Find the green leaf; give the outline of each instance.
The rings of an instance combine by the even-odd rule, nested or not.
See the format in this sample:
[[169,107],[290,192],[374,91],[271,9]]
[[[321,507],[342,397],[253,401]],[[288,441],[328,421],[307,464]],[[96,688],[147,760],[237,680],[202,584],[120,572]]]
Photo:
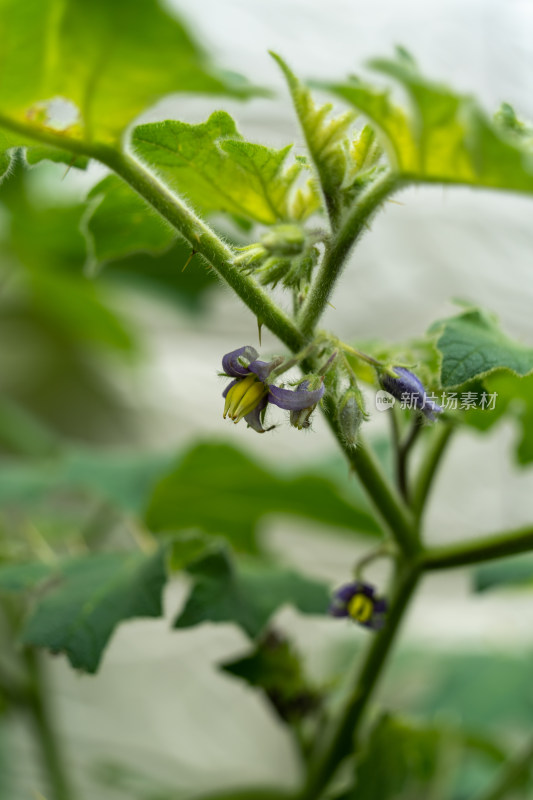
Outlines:
[[420,800],[431,796],[432,788],[436,786],[438,781],[442,781],[442,770],[446,768],[441,761],[441,750],[444,738],[442,732],[435,728],[418,728],[385,714],[374,727],[356,765],[356,781],[354,791],[347,797],[359,800],[396,800],[401,797]]
[[250,685],[263,690],[283,721],[292,722],[299,721],[319,708],[321,698],[319,692],[311,686],[305,675],[299,654],[289,640],[276,630],[268,631],[260,638],[251,654],[237,660],[222,664],[221,669],[245,681]]
[[245,96],[250,90],[233,77],[214,70],[205,54],[176,17],[168,13],[154,0],[136,0],[134,14],[128,0],[93,0],[89,3],[67,0],[59,4],[52,0],[29,0],[22,5],[15,0],[0,0],[0,38],[3,43],[0,59],[0,72],[3,76],[0,92],[0,113],[22,122],[32,121],[38,128],[51,123],[59,110],[47,104],[53,99],[64,98],[73,103],[79,115],[74,114],[67,131],[71,135],[104,142],[118,142],[120,133],[133,118],[163,95],[180,91]]
[[216,111],[203,123],[193,125],[177,121],[169,121],[138,126],[133,130],[132,145],[136,155],[176,190],[188,198],[195,208],[205,213],[219,211],[267,224],[288,220],[294,216],[292,203],[303,208],[306,216],[318,208],[318,200],[312,189],[307,187],[307,202],[302,203],[295,190],[295,183],[303,168],[300,162],[285,166],[291,146],[278,150],[244,141],[239,133],[231,116],[224,111]]
[[533,556],[529,555],[522,555],[501,560],[478,567],[474,572],[473,585],[475,591],[480,592],[504,587],[531,587],[533,584]]
[[97,671],[105,648],[118,624],[127,619],[142,617],[159,617],[162,613],[162,592],[166,579],[165,559],[167,547],[162,547],[150,557],[140,553],[109,553],[70,560],[48,569],[44,584],[42,565],[29,565],[19,568],[18,576],[14,567],[0,567],[0,589],[27,589],[31,580],[41,588],[36,604],[22,630],[21,638],[24,643],[46,648],[55,653],[64,652],[73,667],[92,673]]
[[151,497],[146,514],[146,524],[154,532],[182,530],[197,527],[208,533],[219,534],[227,538],[236,549],[253,552],[257,550],[256,534],[259,522],[268,514],[279,513],[297,515],[317,520],[330,525],[349,529],[365,535],[376,536],[380,534],[380,527],[368,511],[347,501],[330,481],[307,473],[285,478],[261,465],[231,445],[206,443],[193,447],[172,471],[158,483]]
[[25,156],[28,164],[33,165],[40,163],[44,160],[56,163],[64,163],[69,167],[73,167],[85,170],[89,163],[89,158],[79,155],[75,155],[70,152],[56,148],[36,145],[33,145],[26,148]]
[[475,379],[483,377],[497,370],[507,370],[519,376],[524,376],[533,371],[533,349],[515,341],[502,332],[494,316],[477,309],[470,309],[460,314],[435,324],[429,332],[441,331],[436,345],[442,357],[441,370],[441,383],[443,388],[457,387]]
[[407,180],[464,184],[532,193],[533,189],[533,153],[528,140],[509,131],[509,126],[499,121],[491,122],[472,97],[455,93],[446,86],[427,79],[421,74],[412,58],[399,49],[396,60],[375,59],[369,63],[371,67],[394,78],[408,93],[412,106],[411,113],[407,113],[391,101],[389,91],[375,88],[354,78],[350,82],[329,84],[328,88],[365,114],[377,128],[384,138],[392,168]]
[[326,614],[329,602],[329,591],[325,585],[317,581],[303,576],[291,570],[248,561],[233,562],[226,551],[221,549],[189,565],[188,570],[194,581],[193,588],[184,608],[174,623],[175,628],[188,628],[206,621],[217,622],[235,622],[252,638],[260,633],[276,610],[283,605],[289,604],[307,614]]
[[91,201],[85,221],[92,259],[99,264],[125,257],[140,252],[158,254],[168,250],[176,238],[176,232],[135,192],[123,181],[115,175],[109,175],[94,187],[88,195],[88,200]]

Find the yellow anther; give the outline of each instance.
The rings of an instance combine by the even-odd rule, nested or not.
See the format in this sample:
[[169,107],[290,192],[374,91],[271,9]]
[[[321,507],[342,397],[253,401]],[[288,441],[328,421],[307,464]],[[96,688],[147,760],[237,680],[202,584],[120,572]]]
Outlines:
[[223,416],[225,419],[228,413],[232,420],[235,416],[235,411],[244,396],[250,387],[255,383],[257,379],[255,375],[252,373],[241,380],[240,380],[227,392]]
[[260,381],[256,381],[248,390],[243,397],[234,412],[234,423],[238,422],[255,408],[261,400],[268,392],[268,388]]
[[374,605],[372,599],[362,594],[357,594],[348,602],[348,611],[351,617],[357,621],[364,623],[368,621],[372,616]]

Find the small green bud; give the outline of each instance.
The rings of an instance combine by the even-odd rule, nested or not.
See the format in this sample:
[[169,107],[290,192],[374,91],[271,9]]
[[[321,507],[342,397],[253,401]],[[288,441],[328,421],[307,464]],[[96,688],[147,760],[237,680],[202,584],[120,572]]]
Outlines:
[[271,285],[276,286],[279,281],[283,280],[285,276],[290,269],[291,265],[291,259],[272,256],[265,261],[256,271],[257,278],[262,285]]
[[360,404],[360,392],[350,387],[343,395],[340,400],[337,410],[337,420],[341,434],[345,443],[350,446],[355,447],[357,443],[357,437],[360,426],[364,418],[364,412]]
[[303,251],[305,244],[305,235],[303,229],[296,225],[285,224],[274,227],[268,232],[261,237],[261,243],[263,247],[273,255],[285,256],[298,255]]

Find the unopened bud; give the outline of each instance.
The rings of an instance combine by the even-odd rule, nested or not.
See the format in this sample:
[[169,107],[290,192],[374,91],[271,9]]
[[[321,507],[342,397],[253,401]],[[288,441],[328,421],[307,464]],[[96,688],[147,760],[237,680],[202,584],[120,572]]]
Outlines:
[[349,388],[342,396],[337,409],[337,419],[339,427],[344,443],[349,446],[355,447],[357,443],[357,437],[361,424],[364,419],[364,412],[361,406],[360,393],[353,388]]
[[[294,410],[290,412],[290,424],[299,430],[306,429],[311,426],[310,418],[317,404],[298,410]],[[296,388],[295,393],[302,392],[307,392],[321,389],[324,390],[323,377],[314,374],[307,377]]]
[[290,256],[299,254],[303,251],[305,243],[305,235],[303,230],[299,226],[284,224],[275,227],[261,237],[261,243],[264,248],[274,255]]

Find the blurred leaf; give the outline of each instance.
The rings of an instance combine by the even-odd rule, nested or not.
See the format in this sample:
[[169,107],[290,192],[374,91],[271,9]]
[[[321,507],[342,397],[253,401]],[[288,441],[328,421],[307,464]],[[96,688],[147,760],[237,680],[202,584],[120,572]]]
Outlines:
[[188,628],[206,621],[217,622],[234,622],[253,638],[262,631],[269,619],[279,607],[289,604],[306,614],[324,614],[329,606],[329,592],[326,585],[290,570],[251,561],[234,562],[223,548],[190,564],[187,569],[195,582],[184,608],[178,616],[174,624],[175,628]]
[[378,536],[381,529],[368,511],[345,500],[332,483],[322,478],[306,473],[290,477],[283,477],[257,463],[238,449],[226,444],[204,443],[192,448],[172,472],[161,480],[151,496],[146,514],[146,523],[151,530],[157,532],[199,527],[208,533],[219,534],[227,538],[236,549],[253,552],[257,550],[257,528],[261,519],[268,514],[280,513],[302,516],[355,531],[363,535]]
[[53,272],[33,271],[27,275],[27,284],[30,300],[37,314],[49,317],[56,326],[63,327],[68,335],[81,341],[111,349],[133,353],[135,349],[135,341],[133,332],[105,303],[101,288],[86,278],[69,276],[65,273]]
[[483,377],[496,370],[503,369],[511,371],[517,375],[524,376],[533,371],[533,349],[511,339],[503,333],[494,317],[486,312],[476,309],[470,309],[460,314],[432,325],[431,332],[441,331],[436,345],[442,357],[441,370],[441,383],[444,388],[457,387],[477,378]]
[[263,690],[283,721],[298,721],[320,708],[321,695],[309,682],[305,675],[300,656],[290,641],[274,629],[266,632],[259,640],[251,654],[237,660],[222,664],[221,669],[245,681],[250,685]]
[[390,716],[383,716],[374,727],[357,761],[355,789],[347,797],[362,800],[396,800],[401,797],[410,800],[427,800],[436,784],[442,780],[441,770],[445,765],[441,762],[444,737],[440,730],[432,727],[418,728]]
[[55,653],[64,652],[73,667],[92,673],[97,671],[105,648],[116,626],[123,620],[140,617],[158,617],[162,615],[162,592],[166,579],[165,561],[166,547],[161,547],[153,556],[147,556],[141,553],[108,553],[70,560],[48,568],[44,577],[42,565],[31,564],[17,567],[0,567],[0,589],[13,591],[29,588],[32,583],[39,591],[34,608],[22,629],[21,638],[24,643],[46,648]]
[[180,91],[246,96],[250,89],[228,75],[216,72],[203,52],[180,22],[153,0],[137,0],[134,14],[128,0],[93,0],[89,3],[67,0],[59,6],[52,0],[28,0],[22,5],[15,0],[3,0],[0,4],[0,37],[3,43],[0,59],[0,68],[3,78],[0,94],[0,106],[2,113],[23,122],[31,121],[38,126],[52,122],[62,111],[48,103],[53,99],[65,98],[74,104],[80,116],[68,126],[68,134],[108,142],[117,142],[121,131],[138,114],[162,95]]
[[504,416],[508,416],[516,422],[519,432],[516,444],[516,453],[518,464],[527,466],[533,462],[533,374],[522,378],[506,371],[502,371],[488,375],[483,382],[488,393],[495,393],[497,397],[495,408],[489,413],[476,409],[469,410],[464,416],[465,423],[481,431],[489,429]]
[[74,167],[79,169],[86,170],[89,163],[89,158],[84,156],[76,155],[68,151],[64,151],[56,148],[36,145],[32,145],[31,147],[27,147],[25,155],[27,163],[31,165],[39,164],[42,160],[66,164],[67,168]]
[[412,111],[408,114],[391,101],[388,90],[381,90],[355,79],[345,83],[328,84],[328,88],[361,111],[373,122],[384,137],[392,167],[408,180],[465,184],[533,193],[533,153],[527,141],[511,134],[508,125],[490,121],[472,97],[455,93],[444,85],[429,80],[422,75],[411,57],[404,51],[398,50],[396,60],[375,59],[370,62],[371,67],[396,79],[407,92],[412,104]]
[[91,254],[97,265],[142,251],[151,254],[157,254],[169,249],[176,238],[176,232],[136,193],[116,175],[109,175],[100,182],[89,192],[88,199],[93,201],[89,207],[89,213],[85,219],[86,228],[89,238]]
[[32,414],[28,412],[19,405],[0,395],[0,453],[8,452],[14,454],[32,457],[47,456],[57,453],[61,446],[59,438],[49,427],[45,425]]
[[496,561],[476,568],[473,577],[473,590],[480,592],[500,588],[513,587],[528,587],[533,586],[533,556],[528,554],[518,556]]
[[23,462],[1,462],[0,503],[5,509],[19,505],[27,509],[33,504],[50,497],[55,493],[66,493],[76,491],[92,493],[98,498],[107,500],[128,513],[139,513],[143,508],[155,482],[167,470],[172,459],[168,454],[152,454],[133,452],[117,453],[69,447],[65,445],[63,451],[57,457]]
[[[292,218],[291,199],[296,180],[302,169],[302,164],[297,162],[286,168],[285,164],[291,146],[278,150],[244,141],[230,115],[221,110],[212,114],[206,122],[195,125],[176,121],[146,124],[135,128],[132,137],[132,145],[136,155],[177,191],[187,197],[195,208],[204,212],[221,211],[267,224]],[[307,215],[316,210],[319,204],[318,199],[311,193],[308,198]]]

